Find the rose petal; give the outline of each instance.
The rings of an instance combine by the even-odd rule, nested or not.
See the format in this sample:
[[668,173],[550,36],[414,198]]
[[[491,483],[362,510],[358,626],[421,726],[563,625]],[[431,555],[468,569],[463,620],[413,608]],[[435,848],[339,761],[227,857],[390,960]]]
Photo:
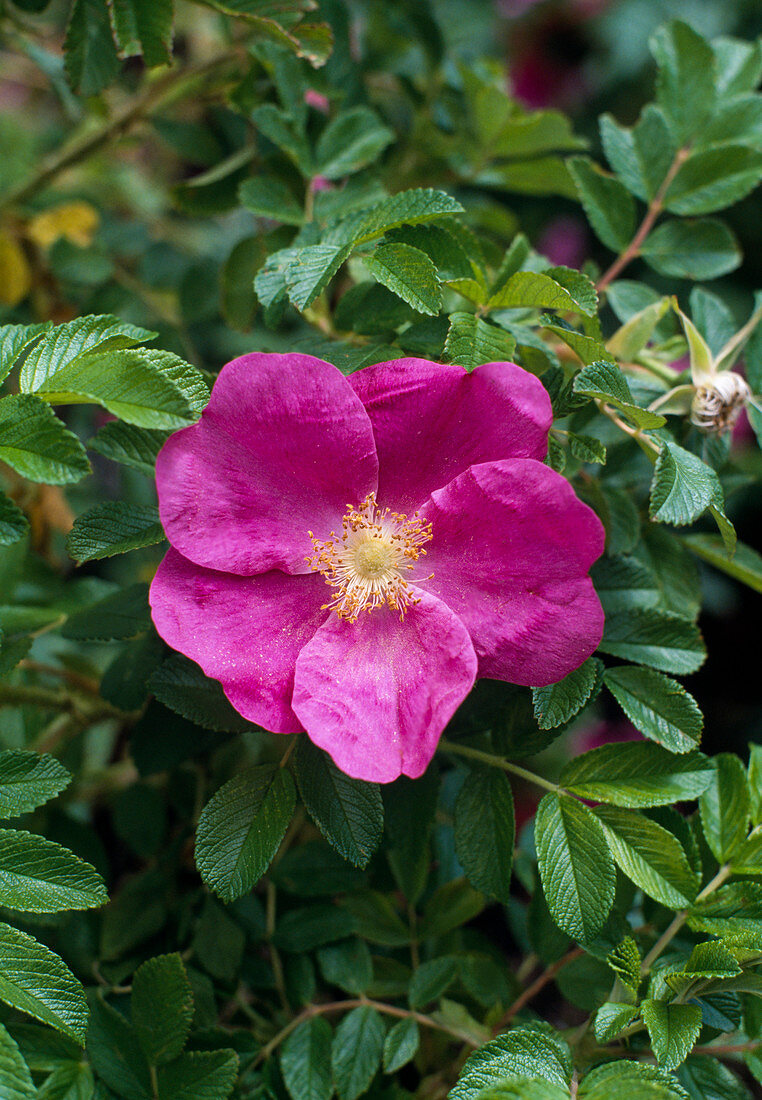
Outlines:
[[308,572],[305,556],[310,552],[309,529],[325,537],[340,523],[348,503],[357,503],[376,487],[377,461],[371,426],[361,403],[337,368],[313,356],[252,354],[234,360],[222,369],[200,421],[172,435],[156,460],[160,516],[171,544],[192,562],[225,572],[249,575],[277,568],[293,573]]
[[604,529],[594,512],[577,498],[567,479],[537,461],[517,459],[476,465],[435,493],[422,509],[423,517],[432,523],[432,540],[427,546],[428,556],[417,563],[434,576],[424,586],[451,607],[468,628],[479,660],[479,675],[524,685],[543,686],[557,681],[582,663],[596,648],[602,636],[604,613],[586,572],[604,550]]
[[442,730],[475,681],[477,663],[472,644],[462,623],[445,605],[427,593],[420,593],[421,602],[410,607],[403,621],[386,607],[362,614],[353,624],[333,614],[302,650],[297,661],[293,708],[313,742],[328,752],[341,770],[358,779],[388,783],[403,774],[416,778],[424,772],[435,751]]
[[322,575],[290,576],[276,570],[250,578],[215,572],[196,565],[170,548],[159,568],[150,588],[151,615],[160,635],[170,646],[197,662],[207,675],[220,681],[231,704],[247,719],[277,733],[291,733],[302,729],[290,706],[297,654],[327,617],[321,608],[328,594]]
[[421,505],[430,495],[473,464],[513,457],[545,458],[547,450],[547,434],[553,419],[549,396],[537,378],[511,362],[483,364],[470,373],[460,366],[436,364],[422,359],[409,358],[370,366],[348,377],[365,406],[373,426],[379,458],[379,502],[397,511],[411,512]]

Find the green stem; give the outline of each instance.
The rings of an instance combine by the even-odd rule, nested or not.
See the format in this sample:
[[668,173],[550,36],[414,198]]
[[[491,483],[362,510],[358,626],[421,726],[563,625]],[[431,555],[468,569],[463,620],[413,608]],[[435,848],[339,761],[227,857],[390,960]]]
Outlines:
[[[644,977],[650,970],[654,962],[682,928],[688,917],[689,910],[685,909],[678,913],[656,942],[644,959],[641,968],[641,972]],[[696,897],[696,902],[702,901],[722,885],[731,874],[730,865],[725,863],[715,876]]]
[[549,781],[540,776],[501,757],[463,745],[442,739],[439,743],[439,748],[450,753],[463,756],[509,772],[549,791],[557,792],[561,789],[558,784]]
[[655,463],[661,451],[660,447],[650,436],[644,435],[643,429],[632,427],[623,420],[614,409],[603,400],[596,398],[595,403],[601,413],[607,417],[639,445],[651,462]]
[[66,711],[71,711],[75,709],[74,701],[69,694],[65,692],[30,686],[2,683],[0,687],[0,707],[9,706],[31,705],[46,709]]

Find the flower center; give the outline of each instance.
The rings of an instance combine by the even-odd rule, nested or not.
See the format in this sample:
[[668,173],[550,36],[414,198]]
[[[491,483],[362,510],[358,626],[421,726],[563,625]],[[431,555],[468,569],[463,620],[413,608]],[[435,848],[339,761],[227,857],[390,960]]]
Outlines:
[[414,569],[414,563],[427,552],[423,547],[431,538],[431,524],[423,522],[416,511],[412,517],[377,508],[375,494],[371,492],[357,508],[350,507],[343,519],[341,536],[332,531],[328,539],[320,540],[308,531],[314,553],[305,559],[313,570],[324,574],[326,581],[334,590],[334,598],[323,608],[335,610],[340,617],[354,622],[362,610],[371,611],[385,604],[403,618],[407,607],[419,602],[409,581],[404,575]]

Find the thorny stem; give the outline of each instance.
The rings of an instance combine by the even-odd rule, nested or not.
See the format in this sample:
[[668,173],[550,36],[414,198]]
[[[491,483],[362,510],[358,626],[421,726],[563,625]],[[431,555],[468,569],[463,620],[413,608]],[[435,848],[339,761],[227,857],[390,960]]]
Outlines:
[[422,1026],[438,1030],[474,1048],[481,1045],[480,1041],[467,1033],[415,1011],[361,997],[341,1001],[312,1005],[308,1007],[295,1017],[261,1049],[253,1064],[256,1065],[268,1059],[275,1049],[300,1025],[313,1017],[338,1012],[344,1012],[360,1007],[369,1007],[383,1014],[402,1019],[409,1018],[414,1020]]
[[558,784],[552,782],[499,756],[442,739],[439,743],[439,748],[450,753],[467,757],[512,773],[524,779],[549,791],[557,792],[561,789]]
[[172,70],[155,79],[139,97],[115,112],[109,120],[96,130],[73,141],[62,150],[43,160],[36,172],[28,179],[6,193],[0,200],[0,210],[24,202],[50,183],[66,169],[86,159],[123,134],[150,112],[152,108],[175,91],[176,87],[185,81],[206,75],[240,56],[240,49],[235,48],[219,53],[195,66],[179,70]]
[[651,201],[641,223],[631,241],[600,278],[595,286],[599,292],[605,289],[620,273],[627,266],[639,255],[641,247],[651,230],[656,220],[662,211],[665,197],[669,187],[683,162],[688,158],[690,150],[685,146],[678,150],[672,163],[657,193]]
[[[684,909],[676,915],[674,919],[658,939],[644,959],[641,968],[641,973],[644,977],[650,970],[655,961],[684,925],[688,917],[688,910]],[[696,897],[696,903],[702,901],[722,885],[731,874],[730,865],[725,863],[713,878]]]

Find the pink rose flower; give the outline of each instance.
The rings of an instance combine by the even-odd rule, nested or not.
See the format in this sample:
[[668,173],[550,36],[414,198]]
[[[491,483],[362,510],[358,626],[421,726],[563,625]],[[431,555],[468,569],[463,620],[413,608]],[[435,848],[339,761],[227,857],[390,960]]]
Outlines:
[[152,617],[161,636],[221,683],[233,706],[246,718],[276,733],[304,731],[350,776],[379,783],[424,773],[447,722],[480,675],[535,687],[556,681],[585,661],[601,639],[604,614],[586,572],[603,551],[604,531],[594,512],[578,500],[567,480],[542,463],[552,416],[549,397],[538,379],[512,363],[490,363],[472,371],[412,358],[374,365],[345,378],[336,367],[308,355],[249,354],[223,367],[201,421],[172,435],[158,456],[157,481],[161,519],[171,546],[151,586]]

